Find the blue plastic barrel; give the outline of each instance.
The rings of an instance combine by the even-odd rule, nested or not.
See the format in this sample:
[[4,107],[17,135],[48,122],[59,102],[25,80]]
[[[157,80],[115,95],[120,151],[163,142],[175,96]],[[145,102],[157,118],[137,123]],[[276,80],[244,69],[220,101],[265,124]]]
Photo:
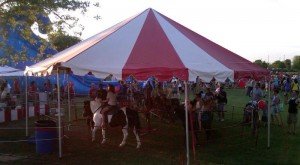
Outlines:
[[41,154],[51,153],[55,150],[57,145],[56,145],[58,140],[56,139],[58,138],[57,133],[56,122],[55,122],[51,120],[40,120],[35,122],[35,133],[36,149],[36,153]]

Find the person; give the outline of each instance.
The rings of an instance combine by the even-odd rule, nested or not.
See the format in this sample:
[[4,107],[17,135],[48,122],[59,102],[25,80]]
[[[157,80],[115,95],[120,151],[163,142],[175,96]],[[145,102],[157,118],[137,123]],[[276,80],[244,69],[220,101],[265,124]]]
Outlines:
[[127,89],[126,94],[128,94],[128,98],[126,99],[130,99],[128,100],[133,101],[133,96],[135,92],[134,89],[135,91],[133,84],[134,83],[129,83],[129,85]]
[[183,89],[182,82],[180,81],[178,81],[178,86],[179,96],[181,92],[182,93],[183,93]]
[[298,96],[299,94],[299,89],[300,91],[299,87],[298,80],[295,78],[291,86],[292,87],[292,91],[296,93]]
[[151,97],[154,98],[159,97],[159,89],[158,85],[155,85],[155,86],[152,91],[151,93]]
[[51,95],[52,97],[51,96],[52,100],[55,100],[57,95],[58,89],[57,84],[54,84]]
[[[201,92],[197,94],[196,95],[196,96],[192,103],[192,104],[196,105],[194,106],[195,108],[195,117],[194,121],[196,122],[194,122],[195,128],[193,129],[200,131],[201,127],[201,117],[200,119],[201,115],[202,102],[201,98],[202,96],[202,92]],[[198,143],[198,138],[196,134],[196,139]]]
[[35,102],[37,98],[37,92],[36,94],[37,90],[37,87],[35,83],[35,81],[31,81],[30,85],[28,89],[29,95],[29,99],[30,101],[34,101]]
[[[52,100],[54,100],[58,101],[57,97],[58,93],[58,88],[57,84],[54,84],[51,95]],[[63,92],[64,94],[63,89],[64,91],[63,85],[62,85],[60,89],[60,101],[64,100],[63,99]]]
[[128,87],[126,83],[124,81],[120,81],[120,93],[118,94],[126,96],[127,94]]
[[273,80],[273,88],[275,89],[279,89],[279,79],[277,75],[276,74]]
[[280,125],[281,119],[279,114],[280,106],[280,99],[278,94],[279,92],[279,90],[275,88],[273,92],[272,105],[271,103],[272,109],[272,119],[273,121],[275,116],[275,119],[278,124],[279,125]]
[[213,114],[212,114],[214,102],[214,95],[212,91],[211,93],[211,89],[210,85],[207,85],[206,87],[206,91],[202,98],[203,104],[201,111],[202,113],[200,119],[201,117],[201,124],[204,129],[206,133],[206,138],[209,139],[211,135],[212,122],[213,118]]
[[252,97],[250,95],[250,94],[253,89],[253,81],[250,77],[249,79],[246,83],[246,87],[245,85],[246,91],[246,96]]
[[263,93],[260,87],[260,83],[256,83],[255,87],[251,92],[250,94],[252,101],[256,101],[257,102],[262,99],[263,95]]
[[117,97],[115,91],[115,89],[113,85],[109,84],[108,87],[108,91],[107,93],[106,100],[101,101],[104,102],[105,102],[109,105],[107,106],[106,107],[102,109],[101,114],[103,115],[104,119],[103,127],[104,126],[105,128],[106,124],[107,122],[108,124],[107,115],[108,111],[113,110],[113,111],[117,110]]
[[91,83],[91,86],[89,91],[89,95],[92,100],[94,100],[97,96],[97,91],[98,91],[94,83]]
[[171,86],[172,89],[171,98],[179,98],[179,88],[176,81],[175,80],[172,84],[172,88]]
[[100,95],[102,100],[106,100],[107,95],[107,91],[103,88],[103,84],[101,83],[100,82],[98,91],[99,97]]
[[1,101],[4,102],[6,100],[8,92],[7,91],[6,89],[5,91],[5,85],[6,87],[5,81],[1,86],[1,90],[0,88],[1,92]]
[[218,113],[219,121],[224,121],[224,107],[227,103],[227,94],[223,88],[223,86],[220,86],[218,92],[217,91],[216,95],[218,106]]
[[296,134],[296,130],[297,116],[298,111],[297,107],[300,102],[300,99],[298,97],[296,92],[294,90],[292,93],[292,97],[289,99],[288,104],[288,116],[287,120],[288,128],[288,134],[294,134],[294,135]]
[[19,82],[17,78],[15,78],[13,82],[13,94],[17,95],[19,98],[20,92],[20,87]]
[[287,76],[285,81],[284,82],[284,91],[285,103],[287,103],[288,98],[291,91],[291,80],[289,76]]
[[52,86],[50,81],[48,78],[47,80],[44,84],[44,91],[47,92],[51,92],[51,90]]
[[196,78],[196,83],[200,83],[200,77],[198,75]]

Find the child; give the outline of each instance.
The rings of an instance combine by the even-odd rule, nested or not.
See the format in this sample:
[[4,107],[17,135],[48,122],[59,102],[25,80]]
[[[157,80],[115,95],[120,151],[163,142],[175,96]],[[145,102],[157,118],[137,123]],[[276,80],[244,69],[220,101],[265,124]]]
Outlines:
[[289,104],[288,111],[288,120],[287,118],[288,128],[289,129],[288,132],[289,134],[293,134],[295,135],[296,126],[297,120],[297,111],[298,111],[297,107],[300,102],[300,100],[297,96],[297,95],[296,91],[293,91],[292,93],[292,97],[293,98],[289,99],[288,104]]

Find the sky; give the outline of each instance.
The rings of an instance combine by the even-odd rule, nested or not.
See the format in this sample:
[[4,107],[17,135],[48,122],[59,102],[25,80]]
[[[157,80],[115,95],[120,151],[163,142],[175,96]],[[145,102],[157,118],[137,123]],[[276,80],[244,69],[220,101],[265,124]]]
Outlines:
[[[84,16],[74,12],[80,19],[80,23],[85,26],[81,38],[85,39],[94,35],[112,26],[125,19],[142,12],[148,8],[152,8],[157,11],[183,25],[216,43],[226,48],[251,61],[259,59],[266,61],[272,62],[276,60],[292,59],[294,55],[300,55],[300,0],[100,0],[102,1],[91,0],[91,2],[100,2],[100,8],[91,8]],[[97,14],[102,18],[98,21],[93,18]]]

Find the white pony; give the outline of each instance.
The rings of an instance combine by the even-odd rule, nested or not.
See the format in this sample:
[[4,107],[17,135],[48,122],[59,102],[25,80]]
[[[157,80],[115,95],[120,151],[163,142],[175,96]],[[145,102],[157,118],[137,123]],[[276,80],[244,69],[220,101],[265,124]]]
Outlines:
[[[122,128],[123,135],[123,139],[119,146],[122,147],[126,144],[126,142],[128,135],[128,128],[132,128],[137,141],[137,145],[136,147],[138,150],[141,146],[141,143],[139,135],[140,123],[138,115],[138,112],[126,107],[127,101],[124,100],[120,102],[120,107],[121,107],[116,113],[112,114],[108,114],[108,124],[110,127],[114,127],[121,126]],[[96,99],[90,102],[91,108],[91,110],[93,114],[94,127],[92,131],[92,141],[95,141],[95,138],[97,130],[101,128],[102,132],[102,140],[101,144],[105,144],[107,140],[106,135],[106,127],[102,126],[104,125],[104,118],[102,114],[101,113],[102,107],[101,109],[101,104],[100,100],[96,98]]]

